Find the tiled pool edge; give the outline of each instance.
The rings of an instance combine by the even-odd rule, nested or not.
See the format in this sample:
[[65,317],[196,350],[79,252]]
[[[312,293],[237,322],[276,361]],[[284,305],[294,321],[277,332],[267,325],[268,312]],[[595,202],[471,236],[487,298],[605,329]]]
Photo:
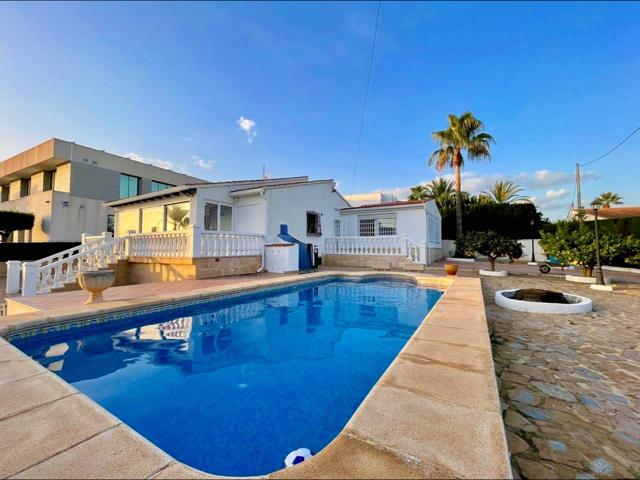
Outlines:
[[[296,467],[272,473],[271,477],[318,478],[368,477],[507,477],[511,476],[479,279],[457,278],[417,330],[337,438],[318,455]],[[72,387],[28,358],[4,340],[0,339],[0,388],[19,392],[21,386],[37,377],[49,386],[27,390],[30,397],[44,396],[33,400],[40,405],[6,416],[6,405],[0,405],[0,425],[14,426],[10,433],[19,436],[0,440],[0,455],[3,460],[32,455],[25,433],[38,426],[33,424],[34,411],[43,410],[70,399],[95,413],[95,421],[102,420],[104,429],[96,433],[89,424],[68,445],[58,442],[51,447],[36,445],[40,456],[27,465],[16,465],[16,470],[0,462],[0,476],[10,476],[20,472],[25,476],[68,477],[73,473],[86,477],[89,472],[122,476],[165,478],[213,477],[190,468],[171,458]],[[214,290],[221,296],[248,290],[246,284],[186,294],[157,297],[151,302],[109,302],[120,311],[163,302],[211,297]],[[83,310],[74,315],[52,316],[44,313],[17,315],[25,322],[19,325],[14,322],[0,334],[6,336],[18,331],[26,324],[30,329],[58,321],[70,321],[88,314]],[[436,282],[428,286],[436,287],[443,280],[412,274],[382,274],[370,272],[325,272],[306,276],[302,283],[335,276],[362,277],[370,276],[412,278],[419,284]],[[299,275],[250,283],[253,290],[302,282]],[[126,464],[118,465],[104,451],[120,450],[127,459]],[[51,400],[53,384],[68,395]],[[91,470],[87,470],[87,457],[80,452],[93,449]],[[49,427],[64,430],[65,426],[57,422]],[[116,430],[122,438],[114,439]],[[136,450],[136,456],[125,453]],[[128,469],[124,474],[119,468]]]

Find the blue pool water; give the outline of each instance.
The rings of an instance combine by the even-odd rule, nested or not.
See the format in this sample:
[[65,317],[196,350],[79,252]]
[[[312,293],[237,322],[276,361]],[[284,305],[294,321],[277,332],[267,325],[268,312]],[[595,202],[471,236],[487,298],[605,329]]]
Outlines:
[[328,444],[340,431],[442,293],[403,282],[334,280],[257,293],[136,318],[124,323],[120,321],[88,329],[79,329],[56,335],[43,335],[27,341],[14,341],[15,345],[83,392],[175,458],[191,466],[215,474],[239,476],[265,474],[284,467],[284,457],[294,449],[305,447],[316,453]]

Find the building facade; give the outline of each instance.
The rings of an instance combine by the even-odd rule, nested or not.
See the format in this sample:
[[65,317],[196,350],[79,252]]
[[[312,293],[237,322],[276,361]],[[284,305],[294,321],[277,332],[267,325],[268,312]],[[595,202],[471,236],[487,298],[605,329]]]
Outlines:
[[204,180],[143,163],[121,156],[58,139],[52,138],[0,163],[0,210],[7,210],[31,213],[35,215],[34,227],[29,231],[14,232],[11,241],[18,242],[59,242],[80,241],[83,232],[90,235],[113,230],[113,210],[105,206],[104,202],[130,197],[191,183],[204,183]]

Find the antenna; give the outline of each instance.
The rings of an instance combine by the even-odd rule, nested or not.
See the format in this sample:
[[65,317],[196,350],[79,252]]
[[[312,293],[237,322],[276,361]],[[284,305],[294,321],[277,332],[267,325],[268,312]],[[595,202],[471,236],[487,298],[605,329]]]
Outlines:
[[267,164],[263,163],[262,174],[262,179],[267,179],[266,172],[266,165]]

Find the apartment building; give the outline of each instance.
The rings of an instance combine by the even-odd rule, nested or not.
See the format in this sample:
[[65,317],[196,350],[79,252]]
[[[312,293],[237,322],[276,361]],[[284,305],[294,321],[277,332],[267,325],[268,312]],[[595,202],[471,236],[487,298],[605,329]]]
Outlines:
[[104,202],[135,196],[185,184],[207,182],[201,179],[132,160],[124,157],[59,139],[52,138],[0,163],[0,210],[9,210],[33,213],[35,217],[34,228],[29,231],[14,232],[12,242],[80,241],[82,233],[96,234],[113,229],[113,210],[103,205]]

